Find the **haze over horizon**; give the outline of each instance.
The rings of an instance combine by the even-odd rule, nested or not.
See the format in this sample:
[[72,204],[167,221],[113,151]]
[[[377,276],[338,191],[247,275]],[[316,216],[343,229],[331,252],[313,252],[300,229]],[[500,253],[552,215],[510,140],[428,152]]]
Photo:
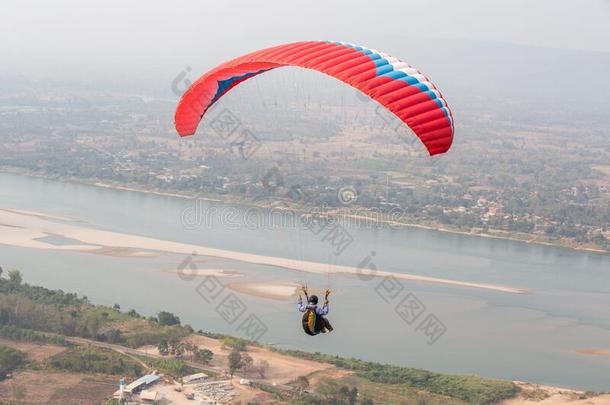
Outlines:
[[[454,59],[459,67],[460,55],[450,52],[455,44],[474,43],[476,47],[490,48],[495,43],[608,54],[610,50],[610,2],[602,0],[529,2],[525,0],[497,1],[468,0],[453,4],[435,0],[424,4],[391,0],[382,7],[372,6],[361,1],[326,3],[323,8],[315,5],[286,3],[274,0],[266,3],[264,8],[253,4],[240,4],[236,1],[207,3],[187,2],[178,5],[155,1],[133,4],[116,0],[83,3],[71,0],[61,0],[52,4],[28,1],[4,3],[0,34],[3,38],[0,48],[3,61],[0,73],[7,76],[20,75],[32,78],[86,80],[96,76],[117,79],[134,76],[142,78],[159,76],[180,71],[186,64],[202,72],[221,61],[249,51],[280,43],[309,39],[326,39],[346,41],[373,47],[381,47],[388,53],[400,54],[414,64],[426,63],[426,54],[440,52],[444,62],[451,66]],[[413,17],[405,20],[404,13],[391,13],[396,8],[413,10]]]

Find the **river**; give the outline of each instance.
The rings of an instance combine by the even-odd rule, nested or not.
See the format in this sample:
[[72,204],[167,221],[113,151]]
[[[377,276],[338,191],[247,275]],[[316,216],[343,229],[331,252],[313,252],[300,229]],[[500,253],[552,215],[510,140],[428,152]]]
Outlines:
[[[276,220],[274,226],[260,226],[257,214],[268,223],[265,211],[248,211],[247,207],[205,201],[196,207],[223,220],[184,221],[184,213],[194,209],[194,200],[0,173],[0,208],[13,208],[78,219],[82,226],[222,249],[300,260],[355,266],[367,261],[378,269],[471,282],[498,284],[528,289],[527,295],[460,287],[344,275],[318,275],[274,267],[215,258],[195,257],[194,262],[202,268],[224,268],[245,274],[237,279],[218,278],[222,284],[236,281],[293,282],[332,288],[330,319],[336,329],[330,334],[312,338],[303,334],[295,304],[238,294],[244,307],[242,318],[225,320],[218,310],[220,302],[201,297],[201,278],[187,279],[169,271],[180,267],[189,258],[167,253],[145,257],[118,257],[68,251],[55,251],[0,245],[0,266],[20,269],[28,283],[84,294],[97,304],[120,304],[123,310],[132,308],[147,316],[162,310],[172,311],[196,329],[243,335],[240,325],[247,316],[254,315],[266,326],[261,341],[282,347],[316,351],[443,372],[469,373],[591,390],[610,390],[610,356],[593,356],[577,353],[582,349],[610,349],[610,255],[413,228],[368,227],[352,223],[341,223],[352,242],[340,253],[323,234]],[[405,305],[416,303],[411,312],[404,312]],[[58,245],[69,241],[55,240]]]

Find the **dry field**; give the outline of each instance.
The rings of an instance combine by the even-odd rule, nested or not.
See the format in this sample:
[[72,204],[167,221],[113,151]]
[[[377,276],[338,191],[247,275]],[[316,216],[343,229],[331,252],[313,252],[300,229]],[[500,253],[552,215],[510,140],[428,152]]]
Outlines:
[[24,370],[16,373],[10,378],[0,382],[0,402],[14,400],[16,389],[21,389],[24,396],[21,403],[25,405],[37,404],[77,405],[88,404],[98,404],[111,395],[118,389],[118,380],[109,376],[87,375],[49,371],[40,371]]
[[26,353],[28,360],[35,362],[38,362],[67,350],[65,347],[51,344],[40,344],[29,342],[16,341],[3,338],[0,338],[0,345],[4,345],[23,352]]

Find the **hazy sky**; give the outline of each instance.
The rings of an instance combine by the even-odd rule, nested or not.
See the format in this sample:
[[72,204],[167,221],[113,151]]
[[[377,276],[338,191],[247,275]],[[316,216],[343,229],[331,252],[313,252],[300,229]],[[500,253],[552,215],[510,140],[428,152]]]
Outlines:
[[105,65],[112,71],[145,66],[153,61],[164,64],[184,66],[185,61],[209,61],[211,67],[222,58],[273,44],[302,39],[328,39],[348,41],[372,47],[383,48],[379,43],[384,38],[414,37],[480,40],[558,48],[610,52],[610,0],[431,0],[423,1],[387,0],[381,3],[369,1],[317,1],[301,2],[281,0],[253,1],[193,1],[57,0],[53,1],[3,0],[0,9],[0,52],[3,71],[46,72],[51,75],[67,71]]

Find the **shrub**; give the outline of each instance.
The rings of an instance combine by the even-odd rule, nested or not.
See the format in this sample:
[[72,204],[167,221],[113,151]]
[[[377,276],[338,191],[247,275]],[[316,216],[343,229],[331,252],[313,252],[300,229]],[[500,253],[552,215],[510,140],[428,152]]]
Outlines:
[[49,335],[28,329],[24,329],[13,326],[5,325],[0,325],[0,336],[19,341],[24,341],[42,343],[46,343],[67,346],[71,346],[71,344],[62,336]]
[[56,355],[46,360],[46,364],[51,367],[56,369],[81,373],[98,373],[136,377],[142,373],[142,368],[140,364],[128,357],[110,350],[91,347],[78,347],[76,349]]
[[138,347],[146,345],[154,345],[156,346],[163,341],[168,342],[174,340],[179,340],[188,335],[188,331],[181,327],[177,326],[170,327],[159,327],[153,330],[143,331],[130,334],[126,334],[125,341],[126,339],[126,345],[130,347]]
[[233,349],[240,351],[244,351],[247,348],[248,342],[247,340],[237,337],[236,337],[227,336],[222,339],[222,344],[224,348],[228,348]]
[[184,361],[175,359],[157,359],[149,363],[153,368],[158,370],[165,374],[169,375],[175,378],[183,377],[184,376],[195,372],[195,370],[187,365]]
[[0,344],[0,381],[6,378],[7,374],[20,366],[25,363],[26,359],[25,354],[21,352],[12,348]]
[[114,344],[122,343],[126,340],[125,339],[122,335],[121,331],[117,329],[109,329],[97,335],[96,339],[99,341],[106,342]]
[[199,349],[195,351],[194,356],[195,360],[201,363],[206,364],[207,364],[212,360],[213,356],[213,352],[208,349]]
[[158,313],[157,317],[159,324],[168,326],[179,325],[180,325],[180,318],[177,316],[169,312],[163,311],[162,311]]

